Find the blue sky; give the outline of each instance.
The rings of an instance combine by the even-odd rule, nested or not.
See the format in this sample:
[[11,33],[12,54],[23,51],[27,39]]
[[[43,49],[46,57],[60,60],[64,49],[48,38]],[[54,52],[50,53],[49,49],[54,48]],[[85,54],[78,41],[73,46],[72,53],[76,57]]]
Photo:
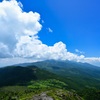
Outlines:
[[85,62],[100,66],[100,45],[99,47],[100,41],[100,10],[100,5],[99,7],[100,1],[98,0],[16,0],[0,0],[0,66],[10,65],[11,64],[37,61],[44,60],[52,59],[57,60],[68,60],[80,62]]
[[[85,52],[85,56],[91,56],[99,57],[100,55],[100,34],[100,0],[28,0],[30,1],[24,0],[20,0],[22,3],[24,7],[23,9],[26,11],[30,11],[31,10],[40,13],[42,21],[43,19],[45,23],[44,22],[43,27],[39,34],[39,36],[43,43],[45,43],[49,45],[53,45],[55,42],[62,41],[67,45],[67,49],[72,52],[75,52],[75,49],[78,49]],[[53,31],[53,33],[47,33],[49,32],[45,29],[48,27],[50,27]]]

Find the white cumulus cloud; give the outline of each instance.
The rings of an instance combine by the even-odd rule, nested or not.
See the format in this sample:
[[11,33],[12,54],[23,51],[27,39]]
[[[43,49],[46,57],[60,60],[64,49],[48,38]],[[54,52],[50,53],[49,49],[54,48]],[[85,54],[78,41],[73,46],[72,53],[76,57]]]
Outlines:
[[[56,43],[52,46],[48,46],[48,45],[41,43],[43,42],[39,40],[38,36],[38,32],[41,30],[42,26],[39,22],[40,20],[40,14],[36,12],[31,12],[33,11],[27,12],[23,11],[23,4],[22,6],[21,2],[17,2],[16,0],[12,0],[8,1],[4,0],[5,1],[0,2],[0,60],[1,58],[0,63],[2,65],[7,65],[17,63],[34,61],[51,59],[60,60],[71,60],[84,62],[99,61],[100,63],[100,58],[87,58],[83,55],[81,55],[79,56],[68,51],[65,44],[64,43],[60,41],[61,42]],[[48,29],[49,32],[53,32],[54,31],[49,28]]]
[[9,1],[4,1],[0,3],[0,42],[5,45],[9,49],[10,53],[13,53],[14,52],[14,48],[15,50],[18,42],[19,43],[22,37],[23,39],[26,35],[27,37],[30,36],[34,36],[34,38],[37,38],[37,34],[39,30],[40,31],[42,26],[39,22],[40,18],[40,15],[39,14],[35,12],[33,13],[32,11],[28,12],[29,13],[23,11],[21,7],[20,8],[21,3],[16,1],[17,0],[13,0]]

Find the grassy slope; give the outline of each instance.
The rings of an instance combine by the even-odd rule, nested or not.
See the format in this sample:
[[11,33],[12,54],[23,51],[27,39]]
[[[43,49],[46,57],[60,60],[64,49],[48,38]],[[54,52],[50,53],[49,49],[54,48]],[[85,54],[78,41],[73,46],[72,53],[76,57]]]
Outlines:
[[27,86],[12,86],[4,87],[0,89],[0,100],[31,100],[31,98],[34,98],[32,97],[39,95],[39,97],[42,92],[42,94],[46,93],[48,97],[49,96],[51,97],[55,100],[84,100],[74,92],[69,92],[71,91],[66,90],[67,85],[65,83],[58,80],[52,79],[47,79],[49,80],[35,81],[31,81],[29,85]]
[[44,69],[48,71],[52,72],[56,74],[64,77],[64,79],[65,79],[67,80],[63,80],[69,85],[69,87],[78,90],[76,89],[81,89],[87,86],[99,88],[100,90],[100,68],[86,63],[79,63],[67,61],[57,61],[51,60],[49,61],[45,61],[41,62],[33,63],[33,65],[37,65],[39,68]]
[[18,66],[8,66],[10,67],[0,68],[0,87],[4,86],[8,86],[11,85],[9,86],[14,85],[23,85],[23,86],[28,84],[31,80],[41,80],[52,79],[52,78],[56,79],[60,79],[60,76],[54,74],[45,70],[38,68],[35,66],[22,67]]
[[[47,95],[51,96],[52,97],[56,99],[54,100],[67,100],[65,99],[72,100],[82,100],[82,98],[79,98],[81,97],[77,95],[75,91],[73,91],[71,92],[66,90],[70,89],[74,89],[79,90],[77,89],[83,88],[82,85],[85,86],[87,85],[87,82],[89,82],[88,85],[91,83],[91,80],[93,81],[92,86],[98,85],[98,89],[100,87],[99,83],[95,83],[97,82],[95,80],[99,80],[99,70],[96,70],[93,66],[93,70],[89,68],[90,65],[88,65],[88,70],[81,70],[83,69],[87,69],[82,65],[80,65],[84,67],[81,67],[74,63],[69,67],[70,63],[65,66],[66,65],[63,61],[63,63],[59,62],[60,63],[54,61],[54,62],[51,63],[51,60],[48,64],[48,62],[42,62],[45,64],[37,63],[40,64],[40,65],[37,66],[41,67],[41,69],[35,66],[22,67],[18,66],[11,66],[3,68],[0,68],[0,87],[1,85],[0,92],[0,100],[20,100],[24,100],[28,99],[33,97],[32,96],[39,94],[42,92],[48,91]],[[88,89],[81,92],[79,94],[85,98],[85,100],[89,100],[87,99],[92,97],[95,98],[91,100],[100,100],[97,98],[100,98],[99,92],[100,92],[99,90],[91,91],[93,89]],[[90,78],[90,80],[86,80],[87,76]],[[47,70],[52,71],[50,72],[46,71]],[[85,93],[84,91],[90,91]],[[77,65],[78,66],[78,70],[76,66]],[[88,72],[90,69],[90,73]],[[57,74],[54,74],[52,73],[56,73]],[[92,79],[91,78],[94,78],[94,80]],[[45,68],[46,70],[44,70]],[[64,72],[65,70],[65,74]],[[78,76],[77,74],[78,72]],[[93,94],[94,92],[94,96]],[[62,66],[64,67],[61,67]],[[83,81],[80,81],[81,80]],[[94,85],[93,84],[94,82]],[[2,87],[3,86],[5,87]]]
[[[24,100],[28,99],[30,100],[33,96],[38,94],[42,92],[48,91],[48,95],[49,95],[54,98],[56,99],[54,100],[63,100],[63,96],[62,98],[61,95],[65,95],[65,98],[70,98],[70,100],[72,100],[71,98],[75,97],[74,96],[73,92],[69,92],[66,90],[64,90],[68,88],[67,84],[59,80],[64,80],[64,78],[47,71],[36,67],[36,66],[21,67],[19,66],[8,66],[10,67],[0,68],[0,100]],[[63,93],[58,95],[56,92],[59,91],[59,88],[62,92]],[[69,94],[72,93],[72,95]],[[79,98],[81,97],[77,96]],[[55,95],[54,93],[55,90]],[[77,100],[78,100],[78,99],[74,99]],[[80,100],[82,99],[79,99]]]

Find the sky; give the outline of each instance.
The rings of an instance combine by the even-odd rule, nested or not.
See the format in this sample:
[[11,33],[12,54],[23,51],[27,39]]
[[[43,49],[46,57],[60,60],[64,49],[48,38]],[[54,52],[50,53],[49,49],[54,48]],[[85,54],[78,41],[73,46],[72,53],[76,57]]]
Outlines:
[[100,5],[99,7],[100,1],[98,0],[16,0],[0,0],[0,66],[4,66],[17,63],[30,62],[52,59],[59,60],[68,60],[80,62],[85,62],[100,66],[100,45],[99,47],[100,41],[100,10]]

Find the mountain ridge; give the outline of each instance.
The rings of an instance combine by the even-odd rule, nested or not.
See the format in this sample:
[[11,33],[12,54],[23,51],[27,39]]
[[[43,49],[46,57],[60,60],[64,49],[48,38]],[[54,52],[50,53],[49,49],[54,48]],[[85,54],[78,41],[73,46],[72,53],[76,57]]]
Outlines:
[[[56,100],[62,100],[66,99],[73,100],[95,100],[96,97],[96,100],[100,100],[99,90],[100,90],[100,68],[98,67],[96,67],[86,63],[85,64],[81,63],[71,62],[68,61],[64,62],[52,60],[47,60],[49,61],[34,62],[36,63],[26,64],[22,64],[0,68],[0,99],[5,98],[2,100],[13,100],[13,99],[17,100],[16,98],[20,97],[21,98],[24,100],[23,98],[27,98],[25,100],[28,98],[28,100],[32,100],[30,99],[38,94],[45,93],[45,91],[49,91],[47,95],[55,99]],[[60,95],[58,92],[60,88]],[[86,99],[83,99],[84,97]],[[78,92],[78,96],[77,94]],[[41,98],[40,96],[39,98]],[[81,98],[82,96],[83,98]],[[94,99],[91,99],[92,98]]]

